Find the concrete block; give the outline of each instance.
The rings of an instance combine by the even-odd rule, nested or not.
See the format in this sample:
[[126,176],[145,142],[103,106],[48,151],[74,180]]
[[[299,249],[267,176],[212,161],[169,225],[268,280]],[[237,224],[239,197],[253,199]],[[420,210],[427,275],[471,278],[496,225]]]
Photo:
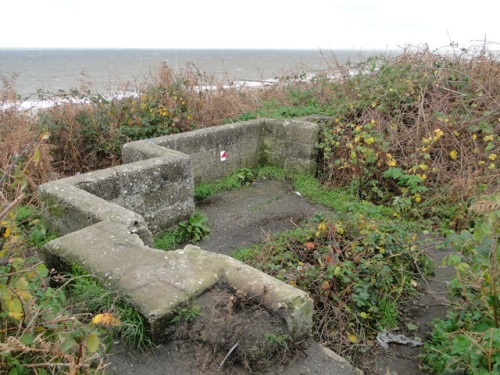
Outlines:
[[38,193],[41,204],[42,214],[45,220],[56,233],[63,235],[74,232],[103,221],[109,221],[123,224],[128,227],[130,232],[137,233],[146,244],[153,245],[153,238],[143,217],[140,215],[115,204],[104,200],[72,185],[60,181],[60,180],[41,185],[38,190]]
[[314,145],[318,140],[319,126],[313,123],[304,122],[300,121],[287,121],[283,123],[283,125],[286,131],[286,141],[299,142],[306,143]]
[[153,158],[162,157],[170,151],[163,147],[156,144],[150,140],[141,140],[139,141],[130,142],[122,146],[122,162],[126,164]]
[[64,180],[67,183],[78,187],[107,201],[111,201],[118,198],[121,193],[118,181],[119,178],[116,172],[113,168],[108,168],[106,169],[94,171],[83,174],[70,177]]

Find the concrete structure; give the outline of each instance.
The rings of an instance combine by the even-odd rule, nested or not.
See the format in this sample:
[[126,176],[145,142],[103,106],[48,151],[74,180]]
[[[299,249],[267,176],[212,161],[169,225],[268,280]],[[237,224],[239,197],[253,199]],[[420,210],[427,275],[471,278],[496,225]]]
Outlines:
[[189,217],[194,211],[194,182],[210,181],[226,176],[238,168],[252,168],[264,163],[313,174],[316,164],[317,124],[299,121],[283,121],[262,119],[204,129],[186,133],[129,143],[123,147],[123,165],[55,181],[40,186],[39,195],[46,221],[62,236],[43,247],[49,267],[61,268],[68,264],[76,263],[128,297],[130,302],[146,317],[151,326],[154,340],[160,341],[166,326],[177,308],[222,281],[234,290],[240,290],[283,318],[293,338],[300,340],[309,337],[312,324],[313,302],[305,293],[227,256],[207,252],[193,246],[169,252],[153,249],[153,234],[160,234],[176,223]]
[[[192,166],[194,182],[217,180],[228,175],[239,168],[252,168],[261,165],[272,165],[305,173],[314,173],[316,169],[316,145],[318,138],[318,126],[313,123],[301,121],[289,121],[261,119],[208,128],[179,134],[127,143],[123,148],[123,163],[129,163],[161,156],[168,150],[174,150],[188,155]],[[221,162],[221,153],[225,153],[225,160]]]

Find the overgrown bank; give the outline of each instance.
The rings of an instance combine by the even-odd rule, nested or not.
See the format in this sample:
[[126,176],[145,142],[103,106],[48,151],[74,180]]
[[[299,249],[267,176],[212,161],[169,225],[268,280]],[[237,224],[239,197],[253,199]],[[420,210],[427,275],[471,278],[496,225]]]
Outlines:
[[[2,290],[2,345],[9,345],[36,326],[28,325],[28,331],[23,331],[26,320],[40,317],[28,315],[27,305],[42,303],[32,294],[21,293],[26,282],[37,284],[40,278],[23,273],[32,270],[28,250],[38,247],[22,240],[23,234],[38,223],[36,216],[27,217],[21,226],[14,210],[16,205],[37,203],[33,193],[39,183],[55,177],[99,168],[120,162],[120,145],[125,141],[178,132],[256,116],[285,117],[319,114],[332,116],[322,124],[320,177],[326,189],[343,188],[348,194],[382,205],[395,218],[424,220],[429,229],[456,230],[472,226],[469,233],[477,237],[480,230],[492,245],[498,242],[498,221],[481,231],[481,221],[469,215],[468,209],[480,194],[497,193],[500,114],[499,81],[500,73],[497,54],[484,50],[462,50],[450,55],[433,53],[425,49],[409,49],[396,56],[385,56],[367,61],[356,67],[339,67],[345,74],[332,81],[326,73],[310,81],[284,80],[275,86],[256,90],[218,89],[210,91],[195,90],[203,84],[198,76],[177,77],[169,69],[161,70],[153,84],[146,87],[139,97],[120,100],[107,100],[99,95],[80,93],[91,101],[85,105],[65,104],[34,116],[11,110],[0,113],[0,164],[2,169],[0,218],[2,222],[2,277],[7,287]],[[484,331],[466,336],[473,339],[479,335],[492,344],[487,351],[483,344],[479,357],[456,361],[468,371],[484,362],[487,369],[493,369],[498,357],[495,315],[499,297],[493,287],[498,268],[497,247],[490,246],[488,253],[479,245],[468,249],[460,260],[452,259],[465,273],[481,272],[487,291],[480,300],[492,308],[478,310],[481,317],[493,314],[493,319],[458,327],[468,332],[478,327]],[[304,244],[304,260],[291,252],[292,262],[312,264],[312,271],[329,270],[328,266],[320,266],[327,256],[348,270],[350,264],[360,264],[346,254],[329,253],[333,240],[348,247],[379,255],[377,232],[371,234],[370,241],[365,243],[359,238],[362,222],[369,228],[373,225],[367,218],[351,225],[354,234],[342,242],[336,231],[345,218],[326,219],[316,224],[312,234],[295,241]],[[24,358],[18,368],[31,361],[37,363],[31,347],[37,335],[33,334],[20,341],[25,347],[11,350],[12,358]],[[61,352],[59,335],[39,337],[54,341],[55,362],[67,361],[73,350],[85,348],[86,336],[77,344]],[[328,289],[320,291],[329,298],[342,280],[333,268]],[[358,311],[358,323],[362,312],[376,316],[371,298],[377,293],[369,290],[367,301],[359,302],[367,309]],[[479,270],[472,266],[469,258],[488,254],[488,265]],[[276,257],[289,253],[288,243],[273,245]],[[390,238],[394,233],[376,223],[374,228]],[[405,242],[399,237],[393,241],[399,244],[394,253],[405,250]],[[471,348],[475,340],[461,340],[463,350]],[[440,341],[445,343],[454,336],[446,330]],[[2,100],[10,99],[12,93],[4,92]],[[307,259],[306,254],[319,254],[317,258]],[[493,204],[491,211],[495,216],[498,209]],[[465,306],[474,305],[467,296]],[[40,277],[47,276],[40,266]],[[288,265],[279,263],[282,270]]]

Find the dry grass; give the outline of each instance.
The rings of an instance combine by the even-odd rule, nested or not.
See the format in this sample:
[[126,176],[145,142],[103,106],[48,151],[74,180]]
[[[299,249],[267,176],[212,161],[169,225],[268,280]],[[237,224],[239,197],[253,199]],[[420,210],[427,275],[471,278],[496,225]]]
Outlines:
[[[13,202],[19,201],[21,196],[27,196],[30,201],[31,197],[30,192],[36,191],[38,185],[53,178],[54,174],[51,162],[50,150],[51,146],[44,140],[35,117],[29,113],[17,111],[16,109],[7,109],[0,111],[0,169],[1,173],[0,186],[0,207],[3,215],[5,208],[11,206]],[[4,82],[4,87],[0,92],[0,107],[16,98],[12,83]]]

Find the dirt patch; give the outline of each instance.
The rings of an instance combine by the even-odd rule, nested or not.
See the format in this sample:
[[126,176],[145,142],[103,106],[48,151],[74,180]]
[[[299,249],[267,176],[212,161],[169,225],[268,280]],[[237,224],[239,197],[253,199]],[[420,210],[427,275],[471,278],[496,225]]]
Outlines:
[[165,337],[167,341],[189,342],[198,347],[197,353],[201,360],[198,367],[206,373],[216,373],[224,368],[231,369],[236,366],[242,367],[251,373],[257,371],[261,372],[273,365],[287,363],[298,346],[291,342],[285,322],[278,316],[268,311],[240,290],[234,291],[220,284],[195,300],[190,308],[196,310],[199,315],[193,319],[181,319],[177,324],[173,324]]
[[237,190],[221,193],[197,203],[196,208],[208,217],[208,225],[211,231],[210,237],[196,244],[205,250],[224,254],[228,254],[239,248],[260,242],[271,233],[278,232],[296,227],[304,220],[319,212],[328,210],[328,208],[316,204],[312,204],[302,197],[299,192],[295,191],[289,183],[278,181],[257,181],[248,186]]

